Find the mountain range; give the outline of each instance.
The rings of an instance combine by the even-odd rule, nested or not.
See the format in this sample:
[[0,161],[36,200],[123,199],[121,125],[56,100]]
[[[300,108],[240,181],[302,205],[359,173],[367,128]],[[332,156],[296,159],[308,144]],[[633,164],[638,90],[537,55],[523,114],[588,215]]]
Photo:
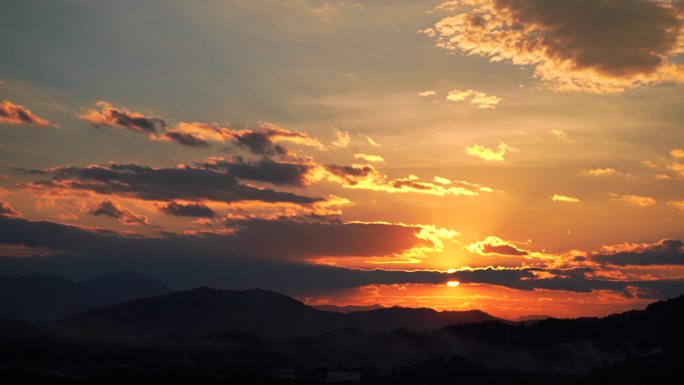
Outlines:
[[10,277],[0,276],[0,317],[21,319],[32,322],[41,322],[59,319],[83,312],[90,309],[109,306],[130,300],[170,293],[170,289],[162,283],[142,276],[132,271],[122,271],[117,273],[101,276],[78,282],[74,282],[60,277],[35,274],[25,277]]
[[323,311],[306,305],[290,297],[269,291],[257,289],[237,291],[200,288],[122,303],[111,307],[92,310],[49,324],[54,329],[64,333],[103,337],[119,337],[134,336],[151,338],[174,334],[202,336],[231,331],[256,334],[265,338],[287,338],[317,335],[341,329],[354,329],[365,332],[384,332],[402,328],[413,331],[435,330],[459,323],[492,321],[497,319],[481,311],[443,312],[423,308],[417,309],[395,307],[345,313]]

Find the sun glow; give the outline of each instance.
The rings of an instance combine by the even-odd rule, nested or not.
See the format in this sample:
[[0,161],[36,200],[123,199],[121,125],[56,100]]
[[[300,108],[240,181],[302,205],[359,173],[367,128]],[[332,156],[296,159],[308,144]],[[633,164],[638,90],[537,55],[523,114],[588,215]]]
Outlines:
[[449,287],[455,287],[459,286],[460,282],[458,281],[449,281],[445,284]]

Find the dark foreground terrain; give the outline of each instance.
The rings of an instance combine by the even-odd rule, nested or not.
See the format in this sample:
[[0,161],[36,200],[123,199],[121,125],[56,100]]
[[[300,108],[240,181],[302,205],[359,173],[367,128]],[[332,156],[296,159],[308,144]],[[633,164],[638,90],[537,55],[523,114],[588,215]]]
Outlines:
[[499,320],[481,312],[436,312],[426,309],[380,309],[343,313],[318,310],[283,295],[261,290],[231,291],[201,288],[126,302],[114,306],[96,309],[62,319],[31,323],[16,319],[0,318],[0,384],[309,384],[328,383],[405,384],[684,384],[684,296],[650,305],[647,309],[599,318],[565,320],[549,319],[536,322],[514,322]]

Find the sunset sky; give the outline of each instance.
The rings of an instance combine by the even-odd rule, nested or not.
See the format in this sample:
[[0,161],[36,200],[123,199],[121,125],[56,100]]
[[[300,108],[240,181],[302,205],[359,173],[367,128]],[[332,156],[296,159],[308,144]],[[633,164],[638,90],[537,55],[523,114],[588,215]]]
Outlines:
[[684,3],[672,0],[466,0],[446,1],[386,0],[345,1],[293,0],[170,1],[0,0],[0,256],[0,275],[54,274],[77,280],[128,268],[182,290],[202,285],[228,289],[265,288],[295,296],[309,304],[419,306],[453,310],[478,309],[506,318],[543,313],[563,317],[605,314],[643,306],[684,292]]

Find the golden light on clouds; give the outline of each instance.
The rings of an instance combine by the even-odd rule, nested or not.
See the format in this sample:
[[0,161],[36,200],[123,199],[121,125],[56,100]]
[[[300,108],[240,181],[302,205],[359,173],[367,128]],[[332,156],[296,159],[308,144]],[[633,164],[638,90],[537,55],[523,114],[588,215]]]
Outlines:
[[466,102],[480,109],[494,109],[500,103],[502,99],[496,96],[487,94],[482,92],[471,89],[465,91],[453,90],[449,91],[445,99],[452,102]]
[[502,142],[498,145],[496,150],[479,145],[471,145],[465,148],[465,152],[469,155],[479,158],[486,161],[493,161],[504,162],[506,154],[512,151],[516,151],[517,150]]
[[611,198],[616,201],[628,203],[634,205],[641,207],[646,207],[655,205],[656,201],[653,197],[640,195],[630,194],[622,194],[610,193]]
[[575,203],[581,202],[580,201],[580,199],[570,196],[559,194],[554,194],[550,197],[553,202]]
[[[616,14],[613,3],[585,1],[577,1],[565,4],[561,2],[529,1],[462,0],[443,3],[439,10],[449,15],[422,32],[436,39],[439,47],[469,55],[485,57],[494,62],[506,61],[518,66],[532,66],[534,75],[551,88],[564,91],[619,92],[631,87],[668,81],[683,82],[683,67],[674,59],[683,49],[682,27],[682,12],[676,3],[656,1],[622,2],[620,12]],[[635,20],[648,20],[638,28],[634,28]]]

